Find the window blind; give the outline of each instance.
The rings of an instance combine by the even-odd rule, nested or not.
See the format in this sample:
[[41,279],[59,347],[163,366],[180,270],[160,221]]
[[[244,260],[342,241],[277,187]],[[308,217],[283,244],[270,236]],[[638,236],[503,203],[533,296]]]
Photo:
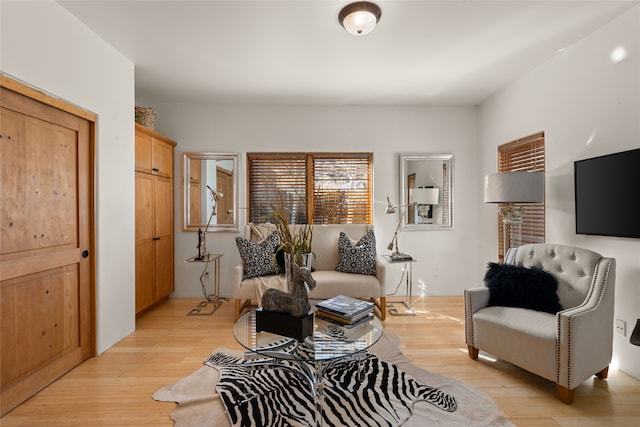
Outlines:
[[[544,132],[540,132],[518,140],[507,143],[498,147],[498,172],[527,171],[545,171],[545,159]],[[545,239],[545,204],[514,204],[524,207],[526,211],[521,228],[521,242],[511,242],[511,246],[533,243],[543,243]],[[505,238],[502,223],[502,218],[498,214],[498,260],[504,260],[503,243]]]
[[373,153],[299,153],[295,154],[267,153],[249,153],[247,157],[248,169],[248,188],[249,222],[266,222],[275,206],[279,206],[282,199],[292,224],[310,223],[319,224],[372,223],[372,183]]
[[248,172],[248,218],[250,222],[259,223],[268,221],[273,222],[271,215],[281,204],[281,199],[286,209],[287,219],[292,224],[304,224],[308,222],[306,207],[307,200],[306,155],[302,154],[247,154]]

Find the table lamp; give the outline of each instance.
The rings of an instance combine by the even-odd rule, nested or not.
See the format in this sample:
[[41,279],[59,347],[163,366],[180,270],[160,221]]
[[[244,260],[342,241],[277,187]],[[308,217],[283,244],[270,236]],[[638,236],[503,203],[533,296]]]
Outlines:
[[217,212],[217,201],[221,199],[225,195],[220,191],[216,191],[212,189],[209,185],[206,186],[210,193],[212,202],[213,202],[211,213],[208,220],[207,224],[204,230],[200,229],[198,231],[198,255],[193,259],[198,260],[204,260],[209,257],[206,246],[206,234],[213,217]]

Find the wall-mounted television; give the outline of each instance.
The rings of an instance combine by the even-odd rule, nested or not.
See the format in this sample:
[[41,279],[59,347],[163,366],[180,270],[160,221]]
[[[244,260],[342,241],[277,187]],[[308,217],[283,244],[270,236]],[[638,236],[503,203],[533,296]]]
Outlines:
[[638,208],[640,204],[640,148],[632,150],[591,158],[574,162],[575,206],[576,218],[576,234],[582,234],[640,238],[640,212]]

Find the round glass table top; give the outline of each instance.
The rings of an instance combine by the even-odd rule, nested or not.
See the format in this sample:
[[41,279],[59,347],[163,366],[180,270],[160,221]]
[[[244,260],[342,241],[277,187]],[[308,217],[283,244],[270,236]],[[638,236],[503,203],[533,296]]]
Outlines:
[[256,310],[254,309],[240,317],[234,326],[234,336],[238,343],[250,351],[270,357],[294,358],[299,361],[312,362],[332,360],[352,355],[366,350],[378,341],[382,335],[383,329],[381,321],[375,316],[364,322],[352,327],[341,326],[315,316],[314,318],[313,333],[302,342],[292,338],[268,332],[256,332]]

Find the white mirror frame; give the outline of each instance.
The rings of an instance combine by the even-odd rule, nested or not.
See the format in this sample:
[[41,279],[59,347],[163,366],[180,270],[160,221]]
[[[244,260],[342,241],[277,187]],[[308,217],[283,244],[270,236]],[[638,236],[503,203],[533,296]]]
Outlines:
[[[233,202],[231,208],[227,207],[226,210],[231,219],[230,223],[218,224],[212,222],[207,229],[208,232],[216,231],[231,231],[235,232],[239,231],[239,210],[238,206],[239,184],[239,162],[240,154],[234,153],[184,152],[182,162],[182,176],[183,182],[182,188],[183,212],[182,224],[183,231],[197,231],[200,229],[204,230],[207,224],[204,219],[198,224],[190,221],[191,214],[190,210],[192,194],[191,179],[190,160],[211,160],[231,162],[232,166],[232,187],[231,194],[233,197]],[[208,206],[211,202],[204,198],[210,198],[210,193],[206,187],[206,182],[199,191],[201,197],[200,204]],[[222,190],[223,193],[229,193],[229,190],[218,188],[213,189],[217,191]],[[211,212],[208,207],[209,212],[201,217],[208,218]],[[221,200],[226,196],[228,202],[229,194],[225,194]]]
[[[418,153],[400,154],[400,203],[406,210],[401,226],[402,230],[433,230],[454,229],[454,155],[450,153],[440,154]],[[409,175],[416,173],[416,187],[433,187],[439,189],[439,209],[432,207],[441,219],[440,222],[436,221],[429,223],[416,223],[415,212],[413,222],[410,213],[410,209],[416,209],[415,205],[410,205],[408,182]],[[434,176],[425,170],[421,177],[418,169],[423,162],[433,163],[434,169],[441,170],[440,168],[446,165],[446,175]]]

